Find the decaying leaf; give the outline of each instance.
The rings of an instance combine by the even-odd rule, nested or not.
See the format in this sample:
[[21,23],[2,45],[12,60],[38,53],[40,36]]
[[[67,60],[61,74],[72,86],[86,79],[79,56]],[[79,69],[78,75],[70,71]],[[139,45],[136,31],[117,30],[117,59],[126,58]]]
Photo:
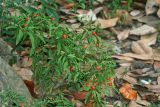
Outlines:
[[151,26],[155,27],[160,24],[160,21],[158,17],[157,16],[149,15],[150,16],[145,16],[138,19],[137,18],[138,21],[146,24]]
[[134,90],[132,90],[131,85],[127,83],[123,85],[119,90],[120,92],[123,96],[125,98],[129,100],[133,100],[133,101],[137,99],[137,92]]
[[85,14],[80,14],[77,16],[79,20],[79,21],[83,22],[88,21],[95,21],[97,18],[95,13],[91,10]]
[[124,80],[132,84],[137,84],[137,80],[135,78],[131,77],[126,74],[123,76],[123,78]]
[[157,82],[159,86],[160,84],[160,75],[157,79]]
[[137,35],[145,35],[149,34],[154,33],[157,31],[154,27],[147,25],[143,25],[143,26],[133,29],[130,31],[130,34]]
[[141,12],[140,10],[134,10],[130,12],[130,15],[134,17],[142,13]]
[[97,19],[95,23],[95,25],[100,25],[100,29],[101,27],[102,29],[112,27],[116,25],[119,18],[115,18],[111,19],[107,19],[109,20],[101,19]]
[[135,102],[137,101],[130,101],[129,105],[127,106],[130,107],[143,107]]
[[117,35],[118,40],[121,41],[127,39],[129,35],[130,30],[125,30],[121,32]]
[[116,17],[120,18],[119,19],[123,17],[124,17],[125,21],[124,19],[124,24],[127,25],[131,22],[132,18],[128,12],[129,11],[123,10],[117,10],[116,13]]
[[160,18],[160,8],[157,12],[158,17]]
[[12,67],[16,72],[23,80],[27,80],[32,81],[32,77],[33,73],[30,69],[25,68],[21,68],[14,64],[13,63]]
[[142,99],[138,94],[137,97],[136,103],[141,105],[149,107],[148,106],[151,104],[147,101],[145,100],[147,99]]
[[24,67],[31,67],[32,63],[32,59],[27,57],[28,56],[26,56],[22,58],[22,61],[21,66]]
[[148,55],[152,54],[152,48],[148,46],[145,46],[147,45],[143,42],[138,42],[140,41],[136,42],[132,42],[132,44],[131,48],[134,53],[139,54],[148,54]]
[[149,46],[155,44],[156,42],[158,33],[153,33],[155,34],[141,36],[141,40],[139,40],[139,42],[144,43],[144,44]]
[[123,56],[117,55],[112,55],[112,58],[115,58],[120,60],[124,60],[130,62],[134,60],[133,58]]
[[145,87],[147,87],[150,91],[160,94],[160,85],[145,85]]
[[160,69],[160,61],[155,61],[154,64],[154,69],[155,71],[159,71]]
[[156,7],[153,7],[157,5],[156,1],[154,0],[147,0],[146,7],[145,8],[147,16],[148,15],[153,13],[156,12],[157,8],[156,10]]

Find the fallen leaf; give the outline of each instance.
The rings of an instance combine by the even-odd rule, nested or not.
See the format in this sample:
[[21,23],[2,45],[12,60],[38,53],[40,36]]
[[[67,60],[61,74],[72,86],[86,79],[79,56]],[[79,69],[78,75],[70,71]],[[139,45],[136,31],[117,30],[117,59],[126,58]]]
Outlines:
[[130,107],[143,107],[135,102],[137,101],[130,101],[129,105],[127,106]]
[[96,14],[97,14],[104,9],[102,8],[104,7],[99,7],[93,10],[95,11],[92,11]]
[[149,34],[154,33],[157,31],[154,27],[147,25],[143,25],[143,26],[133,29],[130,31],[130,34],[137,35],[145,35]]
[[135,78],[131,77],[126,74],[125,75],[124,74],[122,78],[126,81],[132,84],[137,84],[137,80]]
[[145,100],[147,99],[142,99],[138,94],[137,97],[136,103],[141,104],[139,105],[147,106],[147,107],[151,104],[147,101]]
[[158,17],[152,15],[152,17],[150,14],[149,16],[145,16],[138,19],[138,21],[146,24],[151,26],[155,27],[160,24],[160,21]]
[[125,30],[121,32],[117,35],[118,40],[121,41],[127,39],[129,35],[130,30]]
[[159,75],[157,79],[158,85],[160,85],[160,77]]
[[13,63],[12,67],[16,72],[23,80],[27,80],[32,81],[32,77],[33,73],[30,69],[25,68],[21,68],[14,64]]
[[152,48],[148,46],[146,46],[146,44],[140,41],[136,42],[132,42],[131,48],[134,53],[139,54],[145,54],[152,55]]
[[149,55],[145,54],[146,55],[142,54],[144,55],[140,54],[139,56],[139,54],[129,53],[124,53],[126,54],[121,54],[122,56],[134,58],[144,60],[149,60],[153,58]]
[[134,90],[132,90],[131,85],[127,83],[123,85],[119,90],[120,92],[123,96],[125,98],[129,100],[133,100],[133,101],[137,99],[137,92]]
[[157,4],[155,0],[147,0],[147,1],[145,9],[147,15],[151,14],[155,12],[157,11],[155,10],[157,10],[155,6],[157,5]]
[[134,17],[142,13],[141,12],[140,10],[134,10],[130,12],[130,15]]
[[[157,102],[158,101],[158,95],[155,95],[155,94],[149,94],[149,95],[142,96],[142,98],[143,100],[142,101],[139,101],[140,104],[143,104],[143,105],[146,104],[146,107],[147,105],[151,104],[148,102],[147,101],[150,101],[150,102]],[[146,101],[146,100],[148,100]],[[147,103],[148,103],[148,104]]]
[[107,19],[109,20],[101,19],[97,19],[95,23],[95,25],[100,25],[100,29],[101,27],[102,29],[112,27],[116,25],[119,18],[115,18],[111,19]]
[[32,96],[32,97],[37,98],[38,96],[38,95],[35,91],[35,85],[33,81],[25,80],[23,80],[28,89]]
[[160,85],[143,85],[149,89],[147,90],[160,94]]
[[123,56],[119,55],[112,55],[112,58],[115,58],[120,60],[124,60],[130,62],[134,60],[133,58]]
[[121,10],[117,9],[116,12],[116,17],[120,18],[119,19],[123,17],[125,17],[124,24],[127,25],[131,22],[132,18],[128,12],[129,11],[123,10]]
[[157,4],[160,4],[160,0],[155,0]]
[[154,70],[156,71],[160,70],[160,62],[159,61],[155,61],[154,64]]
[[27,57],[28,56],[26,56],[22,58],[22,61],[21,66],[26,68],[27,67],[31,67],[32,63],[32,59]]
[[85,14],[80,14],[77,16],[79,20],[79,21],[83,22],[88,21],[96,21],[97,18],[95,13],[91,10]]
[[156,42],[158,33],[153,33],[155,34],[141,36],[141,40],[139,40],[139,42],[144,43],[144,44],[149,46],[155,44]]
[[160,8],[157,12],[158,17],[160,18]]
[[86,92],[76,92],[74,93],[73,94],[74,98],[78,100],[84,100],[86,95]]

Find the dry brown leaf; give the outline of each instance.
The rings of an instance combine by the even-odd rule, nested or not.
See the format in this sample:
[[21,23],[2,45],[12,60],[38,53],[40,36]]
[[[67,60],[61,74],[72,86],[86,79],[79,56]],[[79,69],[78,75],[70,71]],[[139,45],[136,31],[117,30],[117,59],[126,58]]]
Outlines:
[[94,13],[97,14],[104,9],[102,8],[104,7],[96,7],[98,8],[94,9]]
[[130,30],[125,30],[121,32],[117,35],[118,40],[121,41],[127,39],[129,35]]
[[126,54],[121,54],[122,56],[134,58],[144,60],[152,60],[153,59],[151,55],[145,54],[140,54],[142,55],[131,53],[124,53]]
[[115,18],[111,19],[107,19],[109,20],[101,19],[97,19],[95,23],[95,25],[99,25],[100,23],[100,27],[103,29],[115,26],[116,25],[119,18]]
[[158,17],[160,18],[160,8],[157,12]]
[[115,70],[116,72],[116,76],[117,78],[121,78],[125,73],[126,69],[126,67],[120,67]]
[[120,19],[122,16],[125,17],[124,24],[127,25],[131,22],[132,18],[128,12],[129,11],[123,10],[118,10],[117,8],[116,13],[116,17],[118,17]]
[[143,43],[144,43],[144,44],[149,46],[155,44],[156,42],[158,33],[153,33],[155,34],[141,36],[141,40],[138,41]]
[[31,67],[32,63],[32,59],[27,57],[28,56],[26,56],[22,58],[22,61],[21,66],[24,67]]
[[157,93],[159,93],[160,95],[160,85],[143,85],[146,87],[151,91]]
[[142,101],[142,99],[138,94],[137,97],[136,103],[140,104],[141,105],[147,106],[147,107],[151,104],[149,102],[143,99]]
[[133,58],[123,56],[119,55],[112,55],[112,58],[115,58],[120,60],[124,60],[130,62],[134,60]]
[[154,70],[157,70],[155,71],[160,70],[160,62],[159,61],[155,61],[154,64]]
[[160,0],[155,0],[157,4],[160,4]]
[[157,79],[158,85],[160,85],[160,75]]
[[127,106],[130,107],[143,107],[135,102],[137,101],[130,101],[129,105]]
[[154,27],[147,25],[143,25],[143,26],[133,29],[130,31],[130,34],[137,35],[145,35],[155,33],[157,31]]
[[148,46],[146,46],[146,44],[142,42],[138,42],[140,41],[136,42],[132,42],[131,48],[134,53],[139,54],[150,54],[148,55],[152,54],[152,48]]
[[126,74],[126,75],[123,76],[123,79],[128,82],[132,84],[137,84],[137,80],[135,78],[131,77]]
[[32,77],[33,73],[30,69],[25,68],[21,68],[14,64],[13,63],[12,67],[16,72],[23,80],[27,80],[32,81]]

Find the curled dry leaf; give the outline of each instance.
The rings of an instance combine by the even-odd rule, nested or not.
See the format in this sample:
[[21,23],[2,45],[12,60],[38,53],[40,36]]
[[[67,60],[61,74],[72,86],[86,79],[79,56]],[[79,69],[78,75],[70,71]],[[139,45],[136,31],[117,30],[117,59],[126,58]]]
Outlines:
[[94,13],[97,14],[104,9],[102,8],[104,7],[99,7],[95,9],[94,8]]
[[130,31],[130,34],[137,35],[145,35],[155,33],[157,31],[154,27],[147,25],[143,25],[143,26],[133,29]]
[[133,101],[137,99],[137,92],[134,90],[132,90],[131,85],[127,83],[123,85],[119,90],[120,92],[123,96],[125,98],[129,100],[132,100]]
[[119,18],[115,18],[111,19],[107,19],[109,20],[101,19],[97,19],[95,23],[95,25],[100,25],[100,26],[102,29],[112,27],[116,25],[118,21]]
[[138,41],[139,42],[132,42],[132,44],[131,48],[134,53],[139,54],[143,54],[152,55],[152,48],[148,46],[146,46],[146,44],[142,42]]
[[121,32],[117,35],[118,40],[121,41],[127,39],[129,35],[130,30],[125,30]]

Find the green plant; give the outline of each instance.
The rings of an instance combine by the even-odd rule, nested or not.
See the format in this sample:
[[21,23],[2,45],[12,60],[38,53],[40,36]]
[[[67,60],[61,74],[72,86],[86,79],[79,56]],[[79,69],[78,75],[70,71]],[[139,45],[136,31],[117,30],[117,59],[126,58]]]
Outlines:
[[8,88],[7,90],[4,90],[0,92],[0,98],[1,98],[0,102],[2,105],[0,106],[5,106],[9,107],[7,106],[18,107],[54,107],[52,106],[57,107],[73,107],[73,102],[72,104],[69,100],[64,97],[63,93],[60,93],[55,96],[46,97],[42,99],[41,97],[41,99],[37,99],[29,100],[26,98],[20,95],[19,95],[11,89]]
[[[23,7],[23,9],[18,16],[11,16],[12,22],[10,25],[5,28],[8,31],[12,30],[14,35],[13,39],[16,41],[16,45],[18,46],[29,40],[31,42],[30,53],[30,57],[33,59],[32,68],[34,74],[33,79],[36,83],[41,93],[42,97],[50,96],[54,96],[57,98],[62,98],[63,102],[56,102],[59,104],[70,104],[66,98],[65,100],[63,93],[65,94],[65,89],[72,93],[73,92],[83,91],[87,92],[85,99],[86,104],[87,103],[94,100],[94,105],[99,107],[104,106],[106,102],[102,98],[102,96],[108,95],[108,89],[115,86],[111,81],[106,80],[106,78],[110,78],[114,75],[114,71],[115,63],[111,57],[112,52],[110,46],[102,40],[99,34],[101,30],[100,30],[98,26],[95,26],[91,23],[87,23],[81,27],[82,32],[76,32],[72,30],[69,26],[64,23],[60,23],[55,16],[47,14],[49,12],[44,8],[38,10],[30,11],[33,9]],[[45,6],[46,1],[41,0],[41,3]]]
[[116,10],[120,9],[125,10],[131,11],[129,10],[133,9],[131,8],[133,3],[133,0],[108,0],[110,1],[106,2],[106,5],[110,11],[109,15],[110,17],[114,17],[114,16],[116,12]]

